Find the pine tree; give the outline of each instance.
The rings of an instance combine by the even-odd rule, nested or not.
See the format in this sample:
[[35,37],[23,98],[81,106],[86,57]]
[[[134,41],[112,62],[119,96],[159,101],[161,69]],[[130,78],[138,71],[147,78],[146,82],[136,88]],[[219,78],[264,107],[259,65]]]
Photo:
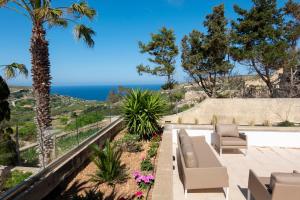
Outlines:
[[167,77],[167,83],[161,88],[166,89],[172,89],[174,85],[174,81],[173,77],[175,70],[175,63],[176,63],[175,59],[178,54],[178,48],[175,43],[176,38],[172,29],[168,29],[164,27],[156,34],[151,34],[151,41],[146,44],[141,42],[139,42],[140,53],[147,53],[151,56],[148,59],[148,61],[155,64],[155,66],[151,67],[149,65],[145,65],[141,64],[137,66],[137,70],[140,75],[144,73],[148,73],[154,75],[160,76]]
[[283,16],[281,12],[277,7],[276,0],[252,0],[253,4],[252,8],[248,10],[243,9],[236,5],[234,7],[235,12],[239,15],[238,19],[232,22],[232,33],[233,47],[231,53],[233,59],[255,71],[264,82],[268,88],[271,98],[276,96],[275,84],[279,81],[273,76],[283,65],[287,55],[286,52],[288,45],[283,36],[284,35],[283,24]]
[[280,82],[279,86],[280,90],[280,97],[300,97],[300,52],[297,47],[297,43],[300,37],[300,3],[294,2],[293,0],[289,0],[285,5],[282,10],[285,17],[284,29],[285,33],[285,39],[289,46],[287,53],[288,53],[287,57],[283,67],[283,72],[280,77]]
[[202,87],[206,94],[210,97],[217,97],[221,91],[222,87],[222,82],[224,79],[224,77],[229,71],[232,67],[228,59],[229,47],[229,39],[226,27],[227,21],[224,15],[224,5],[222,4],[213,8],[213,13],[206,16],[206,21],[205,19],[204,25],[207,29],[207,35],[195,30],[191,32],[188,36],[184,36],[182,40],[182,64],[183,68],[194,81]]

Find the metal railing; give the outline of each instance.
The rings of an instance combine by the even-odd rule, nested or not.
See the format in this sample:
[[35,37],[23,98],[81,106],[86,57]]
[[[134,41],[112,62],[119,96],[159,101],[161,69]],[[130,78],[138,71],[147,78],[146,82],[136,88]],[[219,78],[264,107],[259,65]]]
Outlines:
[[93,144],[103,145],[106,139],[114,137],[124,126],[122,117],[117,119],[99,131],[83,141],[79,145],[62,156],[57,158],[48,165],[38,173],[30,177],[26,180],[2,194],[0,197],[1,200],[29,200],[40,199],[46,196],[50,192],[64,179],[71,174],[83,164],[89,157],[91,152],[89,146]]

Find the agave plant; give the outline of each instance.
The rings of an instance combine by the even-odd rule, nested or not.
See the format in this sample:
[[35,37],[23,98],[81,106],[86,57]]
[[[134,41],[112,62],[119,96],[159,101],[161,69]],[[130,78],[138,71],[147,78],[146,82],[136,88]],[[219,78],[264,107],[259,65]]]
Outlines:
[[108,139],[105,144],[104,150],[100,150],[98,146],[92,146],[93,154],[93,161],[96,165],[98,168],[96,174],[92,175],[91,180],[91,181],[95,182],[98,186],[103,183],[108,183],[109,185],[113,186],[117,183],[119,183],[125,181],[127,177],[127,172],[125,164],[121,164],[121,156],[122,152],[120,148],[114,143],[110,143]]
[[165,111],[166,106],[166,102],[159,93],[157,93],[146,91],[137,90],[133,90],[125,97],[123,105],[123,114],[129,133],[134,134],[138,134],[142,138],[150,139],[159,129],[160,127],[158,123],[159,118],[162,116]]

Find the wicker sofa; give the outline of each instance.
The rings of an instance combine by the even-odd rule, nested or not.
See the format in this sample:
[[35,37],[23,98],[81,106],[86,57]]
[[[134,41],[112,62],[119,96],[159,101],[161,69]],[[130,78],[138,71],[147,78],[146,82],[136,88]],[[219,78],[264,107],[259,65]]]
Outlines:
[[186,198],[188,190],[195,189],[201,189],[224,188],[225,192],[226,199],[228,199],[229,187],[229,180],[227,170],[227,168],[223,166],[218,159],[212,148],[207,144],[204,137],[189,137],[185,130],[181,129],[178,133],[177,141],[178,145],[177,152],[178,150],[178,168],[181,175],[184,188],[185,196]]

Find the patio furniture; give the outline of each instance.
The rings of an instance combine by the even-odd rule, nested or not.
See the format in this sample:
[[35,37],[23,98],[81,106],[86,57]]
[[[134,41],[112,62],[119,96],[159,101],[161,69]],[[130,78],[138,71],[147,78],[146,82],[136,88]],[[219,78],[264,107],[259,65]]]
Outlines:
[[233,124],[216,124],[215,128],[215,132],[213,133],[213,137],[212,142],[215,147],[219,152],[220,155],[222,155],[222,150],[225,149],[245,149],[245,156],[247,153],[247,136],[243,133],[239,133],[237,125]]
[[248,191],[247,200],[251,200],[251,194],[255,200],[300,200],[300,174],[295,171],[292,173],[272,173],[270,177],[258,177],[251,169],[249,172],[248,187]]
[[202,189],[225,188],[225,193],[226,199],[228,199],[229,187],[229,180],[227,170],[227,168],[223,166],[218,159],[212,148],[207,144],[204,137],[189,137],[184,129],[181,129],[178,134],[177,140],[178,144],[178,169],[182,176],[182,181],[184,186],[185,198],[187,195],[188,190],[195,189]]

